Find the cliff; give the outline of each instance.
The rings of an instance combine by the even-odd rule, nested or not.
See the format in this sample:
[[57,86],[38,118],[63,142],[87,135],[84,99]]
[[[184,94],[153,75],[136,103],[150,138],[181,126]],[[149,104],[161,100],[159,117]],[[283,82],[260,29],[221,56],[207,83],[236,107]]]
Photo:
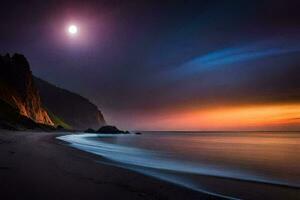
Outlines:
[[6,128],[15,130],[19,130],[41,128],[45,130],[52,130],[56,127],[62,131],[62,128],[71,129],[80,129],[93,128],[97,129],[106,124],[102,114],[95,105],[79,95],[57,87],[47,82],[33,76],[28,61],[24,56],[19,54],[15,54],[11,56],[7,53],[4,57],[0,55],[0,128]]
[[[30,69],[29,64],[25,57],[19,54],[15,54],[11,56],[8,53],[4,56],[0,56],[0,97],[2,110],[1,111],[2,115],[0,116],[2,122],[6,120],[11,123],[17,123],[21,119],[23,120],[27,118],[33,123],[43,124],[53,126],[54,124],[49,116],[47,112],[43,107],[41,101],[38,90],[35,86],[33,79],[32,73]],[[10,111],[15,116],[11,119],[8,114],[5,115],[3,110]]]
[[40,92],[43,104],[46,108],[48,110],[54,115],[63,120],[66,124],[70,125],[74,129],[84,130],[90,128],[98,129],[106,123],[102,114],[98,109],[96,105],[92,104],[89,100],[79,95],[61,88],[55,86],[45,81],[35,77],[34,80]]

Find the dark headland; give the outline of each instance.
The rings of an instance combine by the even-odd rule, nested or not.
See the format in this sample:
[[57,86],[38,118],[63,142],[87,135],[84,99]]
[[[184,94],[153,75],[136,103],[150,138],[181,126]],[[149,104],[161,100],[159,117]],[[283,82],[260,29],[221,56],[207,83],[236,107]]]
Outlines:
[[66,129],[67,130],[84,130],[88,128],[98,128],[106,124],[103,116],[100,110],[92,103],[87,99],[77,94],[55,86],[43,80],[33,76],[29,63],[25,56],[20,54],[15,54],[13,55],[7,54],[3,56],[0,55],[0,127],[15,130],[30,130],[35,129],[51,131],[57,127]]

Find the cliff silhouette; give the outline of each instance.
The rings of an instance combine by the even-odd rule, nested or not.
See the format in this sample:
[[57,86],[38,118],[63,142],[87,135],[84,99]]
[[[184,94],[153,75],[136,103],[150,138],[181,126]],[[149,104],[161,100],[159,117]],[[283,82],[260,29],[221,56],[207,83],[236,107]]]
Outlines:
[[[54,124],[50,118],[46,110],[42,106],[40,97],[37,89],[34,84],[32,73],[30,70],[29,64],[27,60],[24,56],[19,54],[15,54],[11,56],[8,54],[0,57],[0,98],[4,107],[10,106],[13,109],[17,111],[20,115],[28,118],[37,123],[53,126]],[[6,116],[2,116],[2,120],[4,120]]]
[[24,128],[28,128],[33,129],[37,127],[62,127],[68,129],[85,129],[91,127],[98,128],[106,123],[103,116],[96,106],[81,96],[59,88],[33,76],[28,62],[24,55],[18,54],[11,55],[7,54],[3,56],[0,55],[0,127],[13,129]]
[[102,126],[106,124],[104,118],[102,114],[98,109],[96,105],[92,104],[89,100],[79,95],[64,89],[60,88],[49,83],[39,78],[34,77],[34,79],[37,86],[40,92],[42,100],[44,106],[56,116],[61,119],[63,119],[65,123],[71,126],[72,128],[80,130],[84,130],[88,128],[92,128],[97,129]]

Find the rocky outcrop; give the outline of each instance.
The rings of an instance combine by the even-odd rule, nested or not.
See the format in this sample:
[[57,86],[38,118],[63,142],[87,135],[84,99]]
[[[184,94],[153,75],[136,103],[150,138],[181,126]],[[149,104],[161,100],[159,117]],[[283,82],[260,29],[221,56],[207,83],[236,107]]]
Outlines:
[[85,131],[85,133],[93,133],[108,134],[130,134],[130,132],[128,131],[124,131],[119,129],[115,126],[105,125],[107,126],[103,126],[97,131],[96,131],[90,128]]
[[8,53],[4,56],[0,56],[0,99],[7,104],[17,111],[20,115],[28,118],[32,120],[33,122],[52,126],[54,125],[47,112],[43,107],[41,101],[38,90],[35,86],[33,79],[32,73],[30,69],[29,64],[25,57],[19,54],[15,54],[11,56]]
[[89,100],[79,95],[61,88],[55,86],[45,81],[38,78],[33,78],[40,92],[43,104],[47,109],[56,116],[61,119],[67,124],[74,129],[83,130],[89,128],[98,129],[102,126],[106,124],[104,118],[102,114],[98,109],[96,105],[92,104]]

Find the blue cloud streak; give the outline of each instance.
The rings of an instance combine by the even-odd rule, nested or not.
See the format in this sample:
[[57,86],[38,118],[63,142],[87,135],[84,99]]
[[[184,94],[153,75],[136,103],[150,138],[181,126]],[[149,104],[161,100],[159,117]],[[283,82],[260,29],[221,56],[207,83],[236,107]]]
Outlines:
[[300,46],[295,44],[295,43],[288,45],[286,43],[278,42],[272,42],[274,43],[263,44],[263,43],[241,47],[228,48],[220,50],[215,51],[195,58],[181,65],[177,68],[172,71],[171,73],[176,76],[190,75],[196,73],[206,70],[212,69],[219,66],[223,66],[237,64],[262,59],[269,57],[282,55],[291,53],[300,52]]

